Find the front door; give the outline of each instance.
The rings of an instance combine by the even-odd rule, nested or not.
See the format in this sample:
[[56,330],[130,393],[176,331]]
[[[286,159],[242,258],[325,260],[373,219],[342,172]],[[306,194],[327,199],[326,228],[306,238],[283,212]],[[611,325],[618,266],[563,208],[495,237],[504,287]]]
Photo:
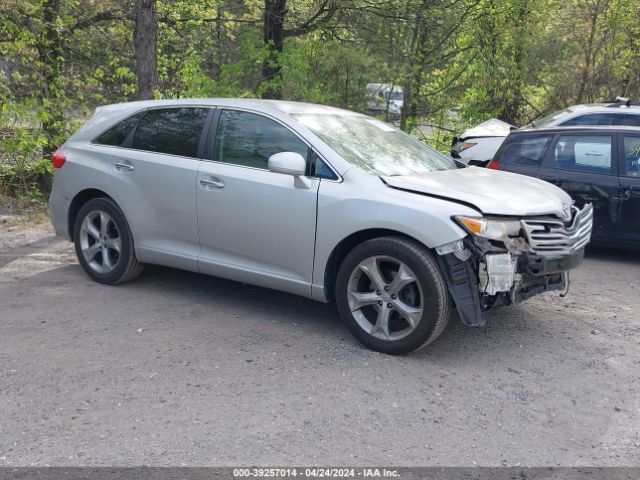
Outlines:
[[594,206],[594,224],[592,234],[593,240],[612,240],[615,236],[615,228],[619,211],[618,207],[619,199],[617,169],[614,162],[616,147],[613,134],[570,133],[558,135],[551,147],[539,172],[539,178],[554,184],[566,191],[574,200],[577,207],[581,208],[589,202]]
[[211,127],[215,133],[210,161],[202,161],[198,173],[197,196],[198,225],[201,250],[198,264],[201,272],[232,279],[289,291],[306,296],[310,295],[314,256],[317,200],[319,179],[309,178],[309,188],[296,188],[293,176],[270,172],[267,167],[267,160],[272,154],[284,151],[297,152],[307,158],[309,151],[308,145],[289,129],[275,120],[256,113],[230,109],[221,109]]
[[625,134],[620,136],[619,156],[620,176],[620,213],[616,231],[618,240],[640,246],[640,135],[633,135]]

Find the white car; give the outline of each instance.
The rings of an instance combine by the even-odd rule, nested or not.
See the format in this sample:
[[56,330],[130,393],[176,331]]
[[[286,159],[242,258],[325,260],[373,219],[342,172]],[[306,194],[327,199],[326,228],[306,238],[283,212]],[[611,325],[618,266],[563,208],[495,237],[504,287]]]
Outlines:
[[[526,127],[537,128],[559,126],[614,125],[640,126],[640,105],[632,104],[628,99],[618,97],[614,103],[576,105],[555,112],[543,118],[529,123]],[[453,158],[470,165],[486,165],[493,157],[509,133],[517,127],[497,119],[491,119],[465,131],[452,142],[451,154]]]
[[90,122],[73,135],[53,156],[55,178],[50,200],[51,219],[57,233],[74,242],[80,266],[98,283],[115,284],[134,279],[146,264],[157,264],[217,276],[301,295],[323,302],[335,300],[340,314],[353,335],[369,348],[392,354],[406,353],[432,342],[443,330],[454,305],[466,326],[483,325],[487,308],[519,302],[544,291],[566,289],[568,271],[580,263],[591,233],[592,207],[573,208],[568,194],[547,182],[516,174],[477,168],[458,168],[452,160],[390,125],[367,116],[330,107],[292,102],[239,99],[201,99],[136,102],[99,108]]
[[481,165],[490,161],[501,145],[512,130],[517,128],[498,119],[490,119],[478,125],[463,132],[460,137],[454,138],[452,143],[451,156],[457,160],[470,165]]

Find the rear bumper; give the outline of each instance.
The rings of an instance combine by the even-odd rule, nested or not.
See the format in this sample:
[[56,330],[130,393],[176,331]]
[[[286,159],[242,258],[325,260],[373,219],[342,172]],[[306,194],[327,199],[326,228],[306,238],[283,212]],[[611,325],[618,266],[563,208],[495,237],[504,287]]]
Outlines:
[[71,201],[61,190],[56,188],[54,184],[49,200],[49,213],[51,222],[57,235],[71,241],[71,232],[69,231],[68,218],[68,213]]

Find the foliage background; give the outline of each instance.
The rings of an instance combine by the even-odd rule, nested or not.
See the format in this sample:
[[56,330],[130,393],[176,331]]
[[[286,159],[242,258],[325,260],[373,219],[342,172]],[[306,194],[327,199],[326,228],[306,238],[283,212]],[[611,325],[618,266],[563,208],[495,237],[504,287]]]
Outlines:
[[[365,85],[371,81],[402,85],[406,98],[400,125],[411,132],[419,125],[432,125],[431,136],[417,135],[445,151],[454,132],[492,117],[519,125],[567,105],[629,96],[637,100],[640,95],[640,10],[637,0],[286,0],[4,0],[0,5],[0,195],[43,199],[50,184],[49,154],[101,104],[136,100],[139,94],[135,29],[139,7],[153,8],[158,31],[155,41],[157,80],[152,94],[158,98],[203,97],[276,97],[327,104],[363,111],[366,107]],[[266,23],[277,7],[284,7],[279,17],[285,27],[281,52],[266,35]],[[277,66],[278,75],[265,77],[265,66]]]

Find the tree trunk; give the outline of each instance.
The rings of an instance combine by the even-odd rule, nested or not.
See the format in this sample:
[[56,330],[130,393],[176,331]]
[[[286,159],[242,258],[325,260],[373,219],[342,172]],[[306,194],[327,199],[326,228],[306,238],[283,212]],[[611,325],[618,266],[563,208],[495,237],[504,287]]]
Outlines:
[[584,51],[584,65],[582,69],[581,78],[577,95],[574,103],[578,104],[582,103],[590,80],[590,75],[594,60],[595,55],[594,52],[594,45],[599,13],[599,2],[597,2],[591,14],[590,21],[590,27],[589,36]]
[[418,111],[418,104],[421,99],[419,94],[422,77],[422,71],[425,66],[427,44],[429,37],[429,32],[424,23],[425,18],[427,11],[431,5],[431,0],[425,0],[417,11],[412,36],[410,51],[408,72],[403,89],[404,99],[403,106],[401,110],[400,127],[405,132],[411,129],[411,124],[417,115]]
[[42,83],[41,87],[42,97],[42,104],[46,114],[42,122],[42,130],[46,138],[46,143],[43,147],[43,155],[48,156],[57,148],[57,144],[62,141],[61,136],[64,131],[64,107],[57,101],[63,97],[63,89],[60,83],[61,77],[61,65],[63,61],[62,42],[56,23],[59,15],[60,5],[60,0],[46,0],[43,5],[44,29],[42,33],[42,38],[38,46],[39,56],[42,63]]
[[519,124],[520,116],[520,112],[523,98],[522,93],[524,81],[525,62],[526,58],[525,51],[525,43],[527,42],[526,31],[530,14],[529,4],[527,0],[521,0],[515,20],[515,27],[516,35],[520,40],[516,42],[514,46],[513,67],[511,72],[512,78],[505,94],[506,95],[501,118],[505,122],[515,125]]
[[281,87],[281,74],[280,57],[283,51],[284,39],[284,23],[286,12],[286,0],[265,0],[265,6],[263,22],[263,37],[264,43],[267,49],[267,55],[263,63],[262,70],[262,80],[265,85],[265,88],[262,93],[262,98],[271,99],[278,99],[282,98]]
[[407,80],[403,87],[403,94],[404,98],[403,105],[401,109],[400,126],[400,130],[407,132],[409,128],[409,119],[413,116],[415,116],[416,110],[414,105],[413,86],[413,80]]
[[138,98],[141,100],[153,99],[155,91],[157,90],[159,85],[157,67],[157,50],[158,20],[155,0],[136,0],[134,39],[134,45],[136,65],[136,70],[138,90]]

